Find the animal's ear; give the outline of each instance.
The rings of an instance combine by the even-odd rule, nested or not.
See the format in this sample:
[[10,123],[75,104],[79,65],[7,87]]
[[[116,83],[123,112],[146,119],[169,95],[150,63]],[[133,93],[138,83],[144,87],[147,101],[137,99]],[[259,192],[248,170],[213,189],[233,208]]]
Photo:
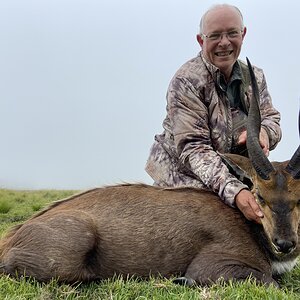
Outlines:
[[227,153],[226,154],[218,153],[221,157],[223,161],[228,167],[232,173],[242,181],[243,181],[245,177],[252,181],[255,172],[249,159],[249,158],[240,155]]

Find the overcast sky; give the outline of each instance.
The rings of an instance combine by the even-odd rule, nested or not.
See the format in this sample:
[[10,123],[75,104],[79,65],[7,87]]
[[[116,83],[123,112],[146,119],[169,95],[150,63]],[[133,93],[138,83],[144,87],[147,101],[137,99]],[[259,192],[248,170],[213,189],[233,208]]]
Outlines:
[[[169,81],[179,67],[189,59],[197,55],[200,50],[195,38],[200,18],[209,7],[219,2],[197,0],[9,0],[0,0],[0,159],[0,188],[13,188],[36,189],[45,188],[68,189],[85,189],[97,186],[126,182],[153,183],[143,169],[155,134],[161,132],[166,103],[165,96]],[[299,144],[297,121],[300,95],[299,24],[300,1],[243,1],[226,2],[238,6],[242,12],[248,29],[240,58],[250,57],[252,64],[263,68],[274,105],[282,114],[283,139],[275,151],[271,152],[271,160],[288,160]]]

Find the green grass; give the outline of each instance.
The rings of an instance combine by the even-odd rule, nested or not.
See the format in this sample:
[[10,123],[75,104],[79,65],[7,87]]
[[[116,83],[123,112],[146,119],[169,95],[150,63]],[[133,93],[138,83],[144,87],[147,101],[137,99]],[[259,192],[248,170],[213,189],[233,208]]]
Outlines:
[[[221,299],[256,300],[273,300],[271,299],[281,300],[300,299],[300,264],[291,272],[286,274],[281,280],[281,288],[269,287],[265,287],[258,285],[250,279],[242,283],[216,284],[209,288],[205,288],[195,287],[191,288],[174,285],[171,279],[155,278],[151,278],[147,281],[139,281],[135,279],[131,279],[125,280],[119,277],[101,282],[96,282],[88,284],[81,284],[73,285],[59,284],[54,280],[49,283],[44,284],[37,282],[33,279],[16,279],[6,276],[0,276],[0,300],[30,300],[34,299],[41,300],[78,299],[95,300],[99,299],[110,300],[136,299],[141,300],[151,299],[156,300],[202,300],[212,299],[217,300]],[[54,201],[68,196],[74,193],[74,191],[22,191],[0,190],[0,236],[4,234],[11,226],[21,222],[28,218],[37,211]]]
[[30,217],[34,213],[54,201],[59,199],[64,198],[74,193],[74,191],[58,191],[54,190],[50,191],[46,190],[36,191],[16,191],[10,190],[0,189],[0,231],[2,226],[6,227],[6,224],[19,223],[25,220]]

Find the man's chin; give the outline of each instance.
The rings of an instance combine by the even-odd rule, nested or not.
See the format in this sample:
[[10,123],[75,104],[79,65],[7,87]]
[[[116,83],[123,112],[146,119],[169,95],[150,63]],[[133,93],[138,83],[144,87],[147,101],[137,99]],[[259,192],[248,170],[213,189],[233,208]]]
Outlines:
[[216,60],[214,63],[215,66],[220,69],[221,72],[225,74],[226,73],[229,71],[230,71],[230,74],[235,61],[231,59],[225,60],[222,59],[220,62],[220,60]]

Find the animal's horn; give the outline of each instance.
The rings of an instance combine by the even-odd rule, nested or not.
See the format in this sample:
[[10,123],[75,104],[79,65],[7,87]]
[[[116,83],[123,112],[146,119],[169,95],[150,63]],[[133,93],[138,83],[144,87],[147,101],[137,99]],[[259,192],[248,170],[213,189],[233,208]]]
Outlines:
[[259,91],[257,83],[252,66],[248,58],[246,58],[250,74],[252,89],[252,98],[250,102],[250,106],[248,115],[247,126],[247,147],[250,160],[253,166],[257,173],[261,178],[265,180],[269,179],[269,175],[274,169],[272,165],[264,153],[259,142],[259,137],[261,125],[261,118],[259,106]]
[[[287,166],[286,169],[291,175],[294,179],[299,179],[300,177],[300,145],[292,157]],[[300,111],[299,109],[298,120],[298,125],[299,135],[300,133]]]

